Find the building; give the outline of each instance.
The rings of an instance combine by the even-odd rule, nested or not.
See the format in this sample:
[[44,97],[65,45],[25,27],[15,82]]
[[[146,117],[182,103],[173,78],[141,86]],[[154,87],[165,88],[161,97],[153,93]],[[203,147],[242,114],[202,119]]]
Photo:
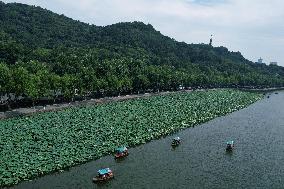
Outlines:
[[261,58],[259,58],[257,63],[262,64],[263,63],[263,59]]
[[270,62],[270,65],[278,65],[278,63],[276,62]]

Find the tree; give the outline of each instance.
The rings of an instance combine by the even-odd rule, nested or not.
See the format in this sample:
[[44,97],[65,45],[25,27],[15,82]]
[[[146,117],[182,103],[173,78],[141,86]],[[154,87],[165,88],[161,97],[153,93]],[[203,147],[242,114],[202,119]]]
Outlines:
[[71,99],[72,102],[76,93],[76,88],[75,88],[77,80],[77,78],[75,76],[67,74],[66,74],[62,77],[61,78],[61,91],[62,91],[65,98],[70,99]]
[[10,68],[5,64],[4,63],[0,63],[0,94],[8,93],[12,91],[11,87],[12,87],[13,83],[12,85],[12,77]]
[[148,79],[145,75],[140,74],[136,76],[135,76],[133,80],[133,86],[134,90],[139,92],[140,91],[144,91],[149,88],[149,85],[150,83]]
[[12,70],[13,76],[12,75],[13,84],[12,89],[11,91],[17,95],[15,96],[19,96],[25,94],[26,92],[27,87],[30,85],[30,76],[27,70],[24,68],[20,66],[21,67],[16,67]]
[[32,74],[29,76],[29,80],[25,83],[25,88],[24,92],[27,96],[31,98],[33,103],[33,108],[35,104],[35,102],[41,95],[40,91],[43,89],[40,88],[41,84],[40,86],[41,81],[39,76],[34,74]]

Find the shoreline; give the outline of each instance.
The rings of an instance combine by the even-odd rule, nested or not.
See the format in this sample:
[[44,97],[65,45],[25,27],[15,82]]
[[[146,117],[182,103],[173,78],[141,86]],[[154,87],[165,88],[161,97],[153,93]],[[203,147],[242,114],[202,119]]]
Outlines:
[[284,87],[280,87],[278,88],[271,88],[257,89],[248,89],[244,88],[238,89],[242,91],[255,92],[264,92],[268,93],[269,92],[280,91],[284,90]]
[[[29,116],[40,113],[49,112],[61,111],[67,108],[77,107],[84,106],[90,106],[107,103],[112,102],[123,101],[132,99],[143,98],[152,96],[156,96],[168,94],[173,93],[185,92],[187,93],[195,91],[201,91],[214,90],[227,89],[225,88],[215,88],[213,89],[204,89],[188,90],[174,91],[168,92],[170,91],[155,93],[145,93],[128,95],[112,97],[106,97],[94,99],[79,101],[72,102],[68,103],[54,104],[43,106],[39,106],[22,108],[14,109],[10,111],[2,112],[0,112],[0,121],[3,120],[12,118],[25,116]],[[266,93],[275,91],[284,90],[284,86],[279,88],[273,88],[257,89],[235,88],[227,88],[230,89],[250,92],[261,92]]]

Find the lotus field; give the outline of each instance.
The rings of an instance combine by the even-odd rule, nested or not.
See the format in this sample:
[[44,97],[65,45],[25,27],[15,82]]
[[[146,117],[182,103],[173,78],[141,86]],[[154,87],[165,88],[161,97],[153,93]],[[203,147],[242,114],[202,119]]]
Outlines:
[[33,116],[4,120],[0,121],[0,187],[10,185],[16,184],[21,181],[31,179],[47,173],[59,170],[91,160],[96,159],[113,152],[114,148],[122,145],[131,146],[146,143],[146,142],[177,131],[212,119],[243,108],[256,101],[262,98],[262,95],[255,93],[243,92],[235,90],[214,90],[210,91],[193,92],[189,93],[185,92],[171,93],[166,95],[143,98],[84,107],[71,108],[61,111],[38,114]]

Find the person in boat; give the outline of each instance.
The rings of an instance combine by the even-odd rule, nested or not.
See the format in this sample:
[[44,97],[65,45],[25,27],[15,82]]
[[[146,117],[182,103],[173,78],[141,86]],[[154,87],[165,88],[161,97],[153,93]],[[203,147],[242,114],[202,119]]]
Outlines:
[[94,182],[105,181],[109,179],[113,178],[113,174],[111,170],[109,169],[111,168],[104,168],[106,169],[102,169],[98,170],[98,175],[95,177],[93,179]]
[[229,151],[233,150],[234,146],[234,141],[228,141],[227,144],[226,150]]
[[172,146],[174,146],[179,145],[181,141],[180,137],[175,137],[174,139],[173,137]]
[[127,156],[129,153],[128,154],[128,149],[125,147],[119,147],[121,148],[117,148],[115,152],[115,158],[118,158]]

